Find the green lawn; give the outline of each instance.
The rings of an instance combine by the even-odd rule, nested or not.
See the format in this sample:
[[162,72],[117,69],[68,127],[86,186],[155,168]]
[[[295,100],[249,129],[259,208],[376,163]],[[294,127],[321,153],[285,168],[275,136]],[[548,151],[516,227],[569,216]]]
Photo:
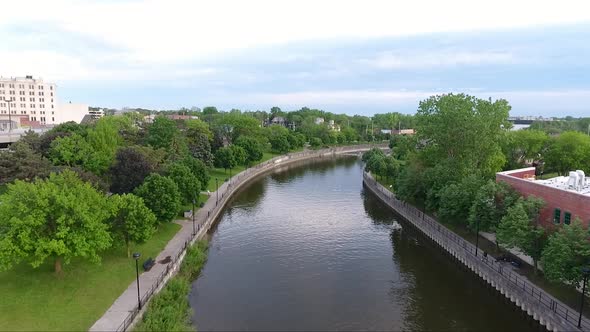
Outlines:
[[[53,263],[48,263],[36,269],[24,264],[10,271],[0,272],[0,330],[87,330],[114,302],[135,278],[135,264],[133,260],[126,257],[126,250],[122,247],[105,253],[101,266],[77,260],[65,266],[63,276],[59,278],[53,273]],[[145,244],[136,246],[133,250],[142,253],[142,259],[156,256],[181,227],[176,224],[169,223],[160,226],[158,232]]]
[[[215,178],[217,178],[220,187],[224,182],[224,181],[230,177],[230,172],[225,170],[222,168],[212,168],[209,172],[211,178],[207,187],[210,192],[216,191],[216,183]],[[263,157],[259,163],[261,163],[271,159],[280,155],[280,154],[273,153],[269,152],[264,152]],[[231,170],[232,176],[237,174],[245,170],[245,166],[238,166]]]

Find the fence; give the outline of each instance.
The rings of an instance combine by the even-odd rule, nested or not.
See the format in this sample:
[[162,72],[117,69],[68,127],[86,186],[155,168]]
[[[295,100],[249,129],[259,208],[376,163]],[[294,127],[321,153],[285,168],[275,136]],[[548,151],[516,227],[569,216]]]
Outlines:
[[[167,281],[167,277],[178,268],[188,246],[197,239],[204,235],[203,229],[206,231],[217,217],[231,196],[245,183],[270,170],[279,165],[315,157],[319,157],[330,156],[341,153],[361,151],[375,147],[382,148],[387,148],[386,144],[365,144],[361,145],[348,146],[317,150],[313,150],[293,153],[276,157],[247,169],[242,172],[231,177],[218,188],[216,193],[212,193],[209,199],[215,199],[215,205],[205,210],[201,209],[194,217],[200,221],[195,225],[196,231],[185,240],[184,245],[170,261],[167,266],[156,279],[149,291],[145,292],[140,301],[142,308],[146,305],[153,294]],[[118,332],[124,332],[132,325],[135,319],[140,312],[139,305],[136,305],[116,330]],[[216,199],[217,195],[219,195],[219,200]]]
[[[566,330],[590,330],[590,320],[582,317],[581,328],[577,328],[579,313],[561,302],[520,275],[514,272],[510,268],[506,269],[503,264],[492,258],[484,257],[481,253],[477,256],[475,255],[476,247],[415,207],[396,198],[394,194],[376,181],[370,174],[365,172],[363,176],[364,182],[387,203],[406,219],[426,235],[432,239],[464,263],[469,266],[487,281],[496,285],[508,286],[512,292],[512,296],[519,298],[521,303],[525,304],[529,307],[528,312],[533,308],[543,308],[535,313],[547,321],[552,321],[552,325],[556,327],[560,326]],[[552,319],[554,315],[558,320]]]

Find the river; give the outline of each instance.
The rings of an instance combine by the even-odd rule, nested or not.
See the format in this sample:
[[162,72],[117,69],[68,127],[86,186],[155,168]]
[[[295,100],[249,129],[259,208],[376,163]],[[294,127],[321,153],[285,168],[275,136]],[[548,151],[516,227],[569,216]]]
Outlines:
[[535,325],[523,317],[519,311],[489,289],[470,272],[465,270],[424,237],[404,222],[362,186],[362,168],[356,157],[309,163],[276,171],[251,183],[234,198],[210,233],[209,257],[200,277],[193,284],[189,299],[194,312],[193,322],[199,331],[222,330],[396,330],[415,331],[430,330],[443,331],[525,331],[537,329]]

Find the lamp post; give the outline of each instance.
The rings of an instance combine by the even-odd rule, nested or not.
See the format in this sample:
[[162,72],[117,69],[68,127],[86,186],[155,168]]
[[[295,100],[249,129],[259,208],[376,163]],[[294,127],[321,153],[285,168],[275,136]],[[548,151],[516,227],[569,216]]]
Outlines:
[[135,258],[136,266],[136,279],[137,289],[138,303],[138,307],[140,311],[141,309],[140,288],[139,283],[139,276],[138,261],[140,257],[140,253],[134,253],[133,256],[134,260]]
[[584,300],[586,285],[588,278],[590,274],[590,267],[586,266],[587,267],[582,268],[583,281],[583,285],[581,298],[579,315],[578,324],[578,328],[581,328],[582,313],[583,311]]
[[9,126],[9,132],[11,132],[12,128],[11,113],[10,102],[11,104],[12,98],[8,99],[5,97],[4,96],[3,100],[8,103],[8,108]]
[[192,216],[193,232],[193,237],[196,233],[195,232],[195,206],[196,202],[195,198],[193,198],[192,203]]
[[479,220],[480,219],[476,218],[476,248],[475,255],[477,258],[478,252],[479,235]]
[[219,199],[218,186],[218,179],[217,177],[215,178],[216,184],[216,204],[217,204]]

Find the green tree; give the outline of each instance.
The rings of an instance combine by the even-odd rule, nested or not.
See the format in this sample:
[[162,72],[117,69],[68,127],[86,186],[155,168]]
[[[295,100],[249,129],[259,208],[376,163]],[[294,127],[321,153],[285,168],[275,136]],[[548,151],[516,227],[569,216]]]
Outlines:
[[583,278],[582,268],[586,267],[590,258],[590,243],[588,240],[588,229],[583,226],[578,217],[569,225],[564,225],[556,232],[550,236],[547,245],[543,251],[541,261],[545,277],[552,281],[558,281],[575,285],[579,285]]
[[241,147],[245,150],[246,155],[245,162],[245,166],[250,166],[254,162],[261,160],[263,156],[263,147],[258,140],[251,137],[245,136],[241,136],[234,144]]
[[182,164],[186,166],[190,169],[192,173],[198,180],[201,186],[201,188],[205,189],[210,181],[210,177],[208,169],[204,163],[200,160],[189,156],[182,160]]
[[507,133],[507,137],[504,148],[507,159],[507,165],[506,169],[514,169],[524,167],[526,159],[533,159],[540,160],[550,137],[545,132],[537,130],[518,130],[516,131],[510,131]]
[[80,257],[95,262],[100,262],[99,253],[111,246],[112,239],[108,231],[109,206],[106,197],[88,184],[83,182],[72,171],[65,171],[59,174],[52,173],[49,178],[29,183],[17,180],[14,184],[10,184],[6,193],[0,197],[0,265],[0,269],[8,269],[24,260],[34,267],[38,267],[49,259],[54,260],[55,273],[61,273],[63,263],[68,264],[73,257]]
[[452,183],[444,187],[439,193],[439,197],[440,205],[438,211],[438,215],[441,220],[447,222],[456,222],[464,224],[468,223],[469,212],[474,200],[474,198],[484,182],[482,178],[474,174],[463,179],[457,183]]
[[291,147],[289,143],[289,138],[288,138],[290,134],[289,130],[282,126],[278,125],[273,125],[268,127],[266,131],[268,140],[271,145],[271,147],[275,152],[280,153],[287,153]]
[[196,176],[192,173],[191,169],[185,165],[180,163],[174,163],[169,166],[167,172],[167,176],[175,182],[178,187],[181,196],[184,203],[189,203],[197,199],[201,189],[201,185],[199,181]]
[[147,143],[151,146],[155,148],[162,148],[166,149],[170,147],[172,143],[174,138],[178,135],[178,129],[174,120],[169,119],[163,116],[159,116],[154,119],[152,124],[148,128]]
[[84,137],[83,137],[78,134],[73,134],[71,135],[57,138],[52,141],[50,150],[49,151],[49,156],[54,165],[78,166],[82,166],[87,162],[91,149]]
[[496,234],[498,243],[509,248],[518,248],[533,259],[535,272],[537,274],[538,262],[541,258],[542,252],[547,242],[547,237],[544,228],[539,225],[539,217],[540,211],[545,203],[540,198],[530,197],[529,198],[520,200],[510,207],[498,226]]
[[[229,148],[232,154],[234,159],[235,159],[236,165],[241,165],[245,164],[248,156],[247,155],[246,151],[241,146],[235,145],[230,145]],[[231,169],[230,167],[230,171],[231,173]]]
[[145,204],[155,215],[159,222],[168,222],[172,221],[180,209],[181,205],[181,196],[178,187],[174,181],[168,177],[162,176],[158,174],[152,174],[147,177],[142,185],[135,189],[134,193],[138,196],[142,198]]
[[568,131],[563,133],[552,142],[546,155],[545,161],[547,162],[546,168],[554,170],[563,175],[567,175],[567,172],[580,169],[590,173],[590,156],[590,137],[579,132]]
[[127,256],[130,257],[130,243],[143,243],[149,239],[155,233],[156,218],[150,209],[145,206],[142,198],[132,194],[117,195],[116,194],[109,197],[110,202],[113,210],[113,213],[110,219],[111,233],[114,237],[124,242],[127,250]]
[[514,189],[504,182],[497,183],[492,180],[488,180],[485,184],[480,187],[474,197],[473,203],[469,210],[469,220],[470,228],[474,229],[478,220],[480,230],[487,230],[494,231],[502,219],[506,214],[508,209],[516,203],[520,196]]
[[0,151],[0,184],[8,183],[17,180],[31,181],[37,178],[45,178],[49,175],[51,168],[51,162],[33,150],[26,142],[18,141],[10,146],[9,151]]
[[218,149],[215,155],[215,166],[218,167],[224,168],[226,170],[234,168],[237,164],[237,162],[234,155],[233,154],[232,150],[228,147],[225,147]]

